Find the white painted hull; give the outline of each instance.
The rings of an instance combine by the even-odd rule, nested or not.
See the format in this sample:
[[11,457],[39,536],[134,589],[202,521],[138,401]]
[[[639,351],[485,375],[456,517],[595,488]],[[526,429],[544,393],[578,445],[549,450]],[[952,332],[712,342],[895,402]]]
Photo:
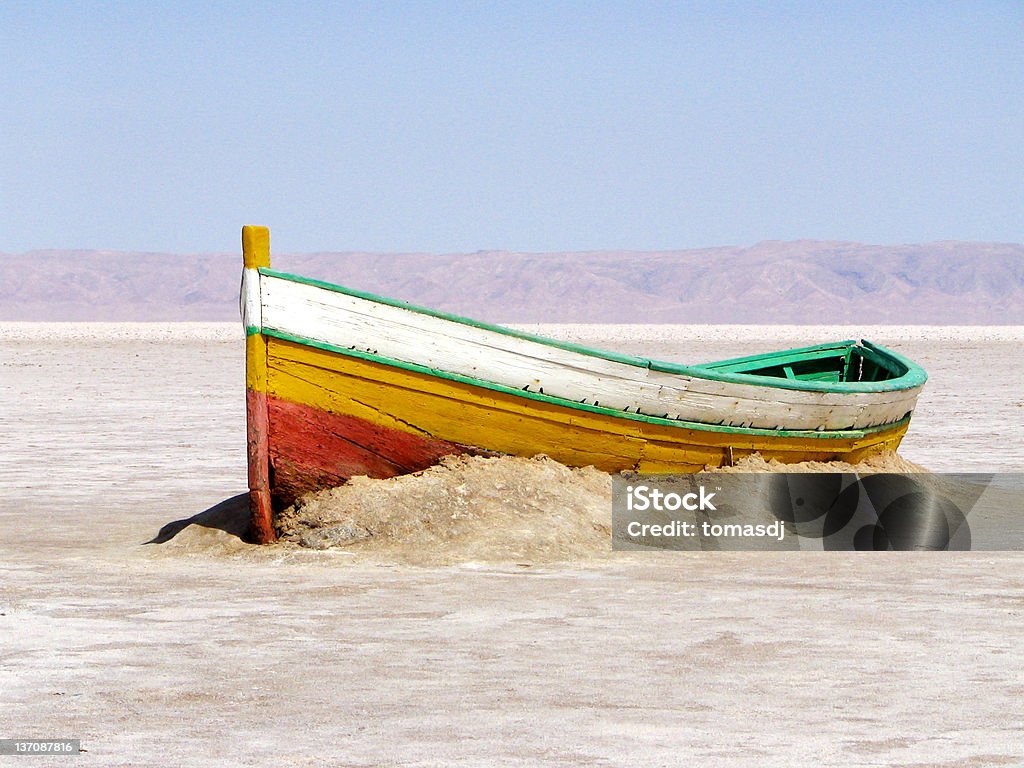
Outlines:
[[922,386],[886,391],[834,392],[773,386],[767,377],[739,376],[740,381],[724,381],[699,375],[660,371],[627,362],[603,358],[471,324],[247,269],[243,281],[243,308],[248,326],[471,378],[568,400],[659,417],[738,427],[795,430],[831,430],[864,429],[897,422],[913,411]]

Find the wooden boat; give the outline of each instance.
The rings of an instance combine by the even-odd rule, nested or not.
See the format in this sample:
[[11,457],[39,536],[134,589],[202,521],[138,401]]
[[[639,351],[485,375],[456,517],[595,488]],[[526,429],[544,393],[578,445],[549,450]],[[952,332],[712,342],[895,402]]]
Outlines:
[[868,341],[843,341],[696,366],[662,362],[545,339],[270,269],[269,230],[245,226],[242,234],[244,263],[241,306],[246,335],[249,484],[254,534],[263,543],[274,539],[273,515],[307,492],[340,484],[356,474],[380,478],[421,470],[454,453],[545,455],[568,465],[656,473],[689,472],[730,463],[753,452],[783,462],[841,460],[853,462],[878,452],[895,450],[906,431],[926,374],[917,364]]

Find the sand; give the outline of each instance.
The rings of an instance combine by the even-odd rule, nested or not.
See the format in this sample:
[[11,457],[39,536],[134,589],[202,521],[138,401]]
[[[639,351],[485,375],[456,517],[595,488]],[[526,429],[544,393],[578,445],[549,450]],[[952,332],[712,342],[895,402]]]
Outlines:
[[[363,561],[425,565],[514,562],[521,565],[568,563],[582,564],[609,561],[616,556],[610,549],[612,477],[591,467],[572,470],[544,456],[528,459],[513,457],[448,457],[437,466],[415,474],[383,480],[357,477],[344,486],[308,495],[280,515],[277,522],[283,543],[319,550],[341,548]],[[730,467],[710,472],[855,472],[863,475],[876,472],[919,472],[923,469],[895,454],[877,456],[855,465],[842,462],[803,462],[792,466],[766,460],[755,454]],[[221,550],[228,544],[204,533],[201,539],[191,535],[189,547]],[[204,519],[196,528],[206,531],[219,526]],[[244,507],[235,528],[244,525]]]
[[278,522],[284,540],[317,549],[344,547],[358,553],[372,553],[384,561],[417,564],[447,564],[463,562],[494,562],[543,563],[587,560],[610,553],[611,515],[610,477],[592,468],[571,469],[547,459],[449,457],[438,466],[412,475],[384,480],[358,477],[345,486],[310,495],[283,513]]
[[[554,556],[526,560],[518,538],[486,544],[498,527],[480,528],[479,556],[416,563],[392,541],[378,551],[247,546],[239,537],[245,490],[241,335],[236,327],[0,326],[0,654],[0,736],[81,738],[87,750],[75,765],[287,766],[680,765],[990,766],[1024,763],[1024,557],[1019,553],[910,554],[618,553],[629,557],[592,558],[588,542],[540,541]],[[870,336],[924,362],[932,376],[902,457],[931,470],[1021,470],[1024,393],[1019,382],[1022,329],[898,329]],[[607,337],[620,348],[678,359],[709,359],[804,340],[775,329],[575,329],[563,336]],[[577,522],[600,510],[581,501],[585,487],[598,499],[603,478],[538,462],[546,478],[503,490],[565,503]],[[454,486],[449,479],[396,492],[398,506],[374,508],[384,522],[420,492],[429,510],[419,534],[445,543],[426,523],[443,519]],[[483,494],[469,484],[461,510],[475,513]],[[33,765],[66,764],[55,758],[33,758]],[[459,478],[484,482],[471,466]]]

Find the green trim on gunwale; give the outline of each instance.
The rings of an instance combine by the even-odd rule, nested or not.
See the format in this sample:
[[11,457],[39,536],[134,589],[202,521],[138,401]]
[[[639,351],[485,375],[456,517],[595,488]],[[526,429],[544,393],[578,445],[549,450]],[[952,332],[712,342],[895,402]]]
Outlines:
[[[843,382],[837,383],[780,379],[775,377],[717,371],[695,366],[653,360],[636,356],[607,351],[518,331],[502,326],[483,322],[315,279],[261,267],[259,274],[308,285],[437,318],[597,358],[666,373],[686,375],[696,378],[748,385],[816,392],[845,393],[872,393],[908,390],[924,384],[928,377],[922,368],[906,358],[865,340],[860,343],[884,355],[888,355],[908,370],[905,374],[897,378],[879,382]],[[787,351],[795,352],[836,345],[835,342]],[[776,358],[784,352],[766,353],[765,358]]]
[[246,328],[247,335],[262,334],[273,338],[330,352],[456,382],[550,404],[593,413],[659,425],[702,431],[730,434],[761,436],[828,439],[855,439],[901,426],[911,420],[909,415],[895,422],[854,430],[836,430],[830,431],[773,429],[727,426],[664,418],[582,403],[527,390],[523,390],[458,374],[437,370],[421,365],[402,361],[353,349],[345,348],[267,328],[262,329]]

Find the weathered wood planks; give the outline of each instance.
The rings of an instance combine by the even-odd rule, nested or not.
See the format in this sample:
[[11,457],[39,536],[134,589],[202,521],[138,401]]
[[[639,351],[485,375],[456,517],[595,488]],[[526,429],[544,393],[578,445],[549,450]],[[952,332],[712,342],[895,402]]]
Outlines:
[[411,310],[272,275],[261,275],[262,325],[269,332],[344,348],[352,348],[395,360],[420,364],[429,368],[586,403],[687,421],[773,429],[852,429],[895,423],[912,411],[920,388],[836,392],[816,382],[787,382],[793,386],[757,384],[757,378],[737,381],[660,370],[637,358],[623,355],[605,358]]
[[488,451],[529,456],[543,453],[571,466],[590,465],[612,472],[627,469],[653,473],[698,471],[707,465],[716,466],[755,452],[786,462],[844,458],[855,460],[870,453],[895,448],[906,429],[906,424],[865,434],[854,432],[844,436],[782,436],[755,430],[729,432],[683,428],[675,423],[624,418],[616,414],[584,411],[507,392],[496,391],[268,337],[268,386],[271,436],[270,451],[275,480],[275,502],[291,498],[300,491],[335,484],[355,474],[383,477],[424,468],[448,453]]

